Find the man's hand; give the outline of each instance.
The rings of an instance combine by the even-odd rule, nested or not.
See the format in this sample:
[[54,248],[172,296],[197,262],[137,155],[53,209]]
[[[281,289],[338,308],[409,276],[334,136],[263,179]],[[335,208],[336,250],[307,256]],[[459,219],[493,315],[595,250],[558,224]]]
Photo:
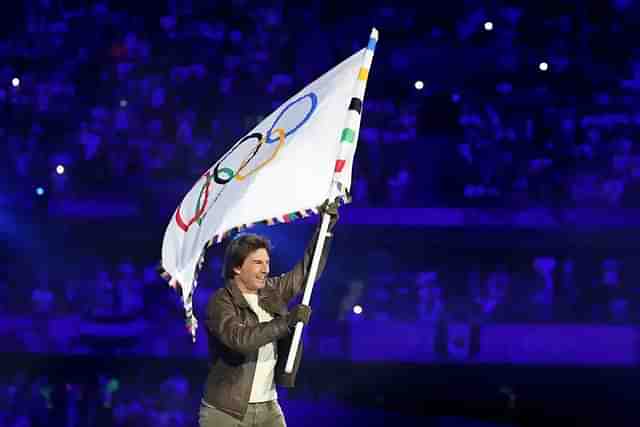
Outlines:
[[338,207],[339,207],[338,197],[333,202],[329,202],[329,199],[325,200],[319,208],[320,214],[327,214],[331,216],[334,222],[339,219]]
[[290,329],[294,329],[298,322],[303,322],[304,326],[308,324],[312,311],[309,305],[297,304],[291,311],[288,315],[288,325]]

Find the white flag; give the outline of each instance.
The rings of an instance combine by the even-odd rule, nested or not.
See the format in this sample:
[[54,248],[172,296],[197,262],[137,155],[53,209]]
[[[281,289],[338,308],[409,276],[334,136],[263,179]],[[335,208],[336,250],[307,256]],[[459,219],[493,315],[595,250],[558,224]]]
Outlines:
[[162,266],[165,276],[173,287],[180,286],[187,319],[187,325],[195,340],[196,321],[192,308],[192,298],[196,283],[196,276],[207,247],[222,240],[233,229],[242,228],[258,223],[288,222],[299,217],[317,212],[317,207],[329,197],[340,197],[343,202],[348,202],[351,180],[352,163],[356,147],[365,88],[378,33],[374,29],[367,47],[355,53],[285,102],[237,142],[198,180],[175,211],[165,233],[162,248]]

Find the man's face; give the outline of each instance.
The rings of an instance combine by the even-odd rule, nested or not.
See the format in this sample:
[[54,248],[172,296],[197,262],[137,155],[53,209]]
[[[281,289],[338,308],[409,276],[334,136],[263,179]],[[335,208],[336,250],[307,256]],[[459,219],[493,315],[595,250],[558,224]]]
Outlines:
[[248,254],[241,267],[233,268],[236,275],[234,279],[240,290],[245,293],[256,293],[257,291],[265,286],[266,279],[269,273],[269,266],[270,262],[269,255],[266,249],[262,248]]

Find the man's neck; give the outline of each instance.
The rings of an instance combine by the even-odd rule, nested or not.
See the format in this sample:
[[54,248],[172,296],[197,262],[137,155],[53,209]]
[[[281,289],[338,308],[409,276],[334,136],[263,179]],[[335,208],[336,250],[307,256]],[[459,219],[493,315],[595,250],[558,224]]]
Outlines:
[[242,294],[257,294],[259,293],[255,290],[248,290],[240,280],[234,279],[233,283],[234,283],[236,287],[240,290]]

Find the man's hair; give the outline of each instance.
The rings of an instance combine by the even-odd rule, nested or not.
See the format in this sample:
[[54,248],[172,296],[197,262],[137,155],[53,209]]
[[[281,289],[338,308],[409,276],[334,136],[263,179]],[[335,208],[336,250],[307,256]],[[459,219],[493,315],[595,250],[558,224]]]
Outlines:
[[223,279],[233,279],[235,275],[234,268],[238,268],[242,266],[246,258],[253,252],[259,249],[266,249],[269,254],[271,254],[272,247],[270,241],[265,237],[256,234],[242,233],[233,238],[229,243],[225,251],[222,273]]

